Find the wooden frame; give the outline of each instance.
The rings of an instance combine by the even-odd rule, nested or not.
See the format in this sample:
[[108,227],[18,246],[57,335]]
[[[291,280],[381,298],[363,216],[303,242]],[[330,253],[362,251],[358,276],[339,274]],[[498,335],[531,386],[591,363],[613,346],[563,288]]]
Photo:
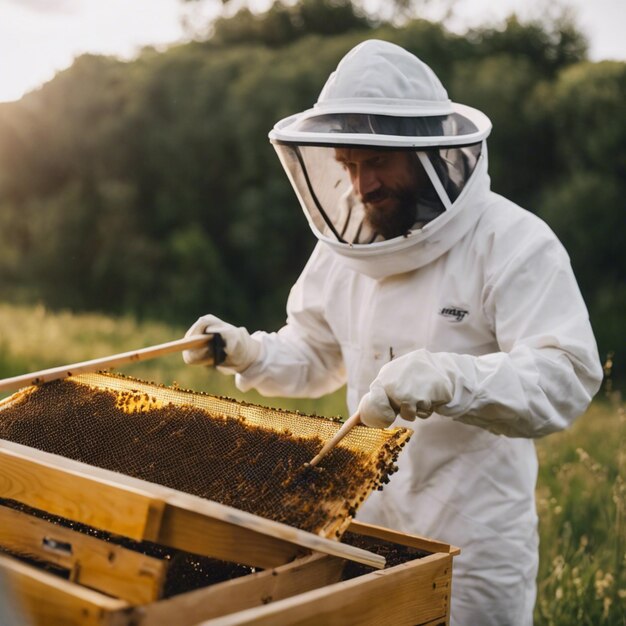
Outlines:
[[[0,580],[7,580],[12,593],[23,602],[34,625],[143,626],[176,626],[307,625],[332,624],[363,626],[439,625],[449,623],[452,559],[460,551],[449,544],[353,521],[347,531],[375,540],[415,548],[429,554],[380,571],[381,556],[346,544],[334,542],[187,494],[0,440],[0,496],[69,519],[141,540],[149,540],[181,550],[262,568],[264,570],[160,600],[159,595],[167,567],[158,560],[0,505],[0,548],[62,566],[69,572],[69,581],[11,557],[0,556]],[[372,568],[372,572],[341,581],[345,561],[353,559]],[[116,513],[122,509],[126,518],[120,521]]]
[[[452,555],[434,554],[415,561],[399,565],[384,571],[369,574],[309,591],[283,600],[233,613],[201,622],[202,626],[317,626],[321,624],[327,626],[411,626],[430,623],[448,624],[451,584]],[[160,626],[165,626],[165,622],[154,622]]]
[[124,616],[130,606],[127,602],[110,597],[67,581],[11,558],[0,556],[0,573],[9,591],[17,600],[16,604],[26,615],[29,624],[45,626],[129,626],[128,621]]
[[[238,626],[316,626],[320,624],[343,626],[413,626],[417,624],[431,626],[448,624],[451,592],[452,558],[459,550],[443,544],[445,550],[383,570],[340,581],[345,560],[329,555],[315,554],[297,559],[287,564],[178,595],[168,599],[141,604],[117,600],[4,557],[0,558],[0,575],[9,580],[16,596],[22,600],[35,626],[77,625],[112,626]],[[413,537],[393,532],[381,533],[381,529],[375,529],[376,535],[385,534],[385,541],[401,540],[401,545],[413,545]],[[351,533],[372,536],[367,525],[355,523],[350,529]],[[429,540],[418,537],[418,542],[424,547]],[[443,545],[433,541],[433,546]]]
[[413,626],[417,624],[427,626],[448,624],[449,618],[452,570],[452,558],[461,552],[458,548],[436,541],[353,521],[347,531],[352,533],[422,550],[433,554],[381,571],[377,571],[342,582],[338,577],[344,562],[330,555],[315,555],[275,569],[189,593],[144,607],[137,626],[167,626],[175,615],[177,626],[191,626],[196,623],[205,626],[320,626],[369,626]]
[[339,581],[344,563],[341,559],[317,554],[300,558],[291,563],[275,568],[187,593],[142,607],[138,612],[136,626],[168,626],[172,624],[179,626],[190,626],[209,619],[218,619],[232,612],[261,607],[307,591]]
[[377,555],[227,506],[151,483],[0,439],[0,498],[12,499],[35,508],[139,541],[151,541],[189,552],[263,568],[273,567],[286,563],[307,550],[331,554],[378,568],[384,567],[384,559]]
[[64,527],[0,505],[0,548],[5,551],[55,565],[67,571],[70,581],[136,604],[141,604],[156,600],[160,597],[168,564],[164,559],[154,558]]

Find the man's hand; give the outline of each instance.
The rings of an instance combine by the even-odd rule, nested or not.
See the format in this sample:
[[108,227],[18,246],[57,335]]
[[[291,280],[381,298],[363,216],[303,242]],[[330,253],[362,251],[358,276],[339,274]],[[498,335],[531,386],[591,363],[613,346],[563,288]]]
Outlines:
[[444,371],[437,366],[436,359],[426,350],[420,349],[392,361],[382,367],[377,377],[370,386],[370,390],[361,400],[358,410],[362,423],[370,427],[385,428],[391,425],[398,414],[405,420],[413,421],[416,417],[425,418],[429,417],[435,408],[452,401],[454,391],[452,383]]
[[[237,372],[241,372],[251,365],[260,356],[261,348],[261,343],[250,336],[247,330],[242,327],[236,327],[225,322],[213,315],[206,315],[199,318],[186,332],[185,337],[196,335],[220,333],[225,344],[225,359],[221,365]],[[205,365],[213,363],[213,356],[208,346],[183,351],[183,359],[187,364],[200,365]]]

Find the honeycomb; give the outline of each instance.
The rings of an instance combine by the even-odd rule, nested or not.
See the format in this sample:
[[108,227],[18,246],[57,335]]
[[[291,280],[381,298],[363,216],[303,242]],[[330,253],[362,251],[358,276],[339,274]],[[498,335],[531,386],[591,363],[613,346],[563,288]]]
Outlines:
[[315,467],[304,467],[341,425],[339,420],[268,408],[216,396],[168,387],[113,374],[86,374],[23,389],[0,403],[0,438],[185,492],[327,537],[339,538],[358,507],[373,489],[381,488],[396,468],[394,462],[412,432],[406,429],[380,430],[357,426]]

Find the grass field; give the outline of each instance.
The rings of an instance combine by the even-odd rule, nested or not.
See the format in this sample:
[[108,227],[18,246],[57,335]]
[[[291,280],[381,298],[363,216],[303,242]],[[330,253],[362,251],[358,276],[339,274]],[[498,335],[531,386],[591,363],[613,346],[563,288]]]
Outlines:
[[[138,323],[130,318],[112,318],[97,314],[74,314],[69,312],[51,313],[43,307],[21,307],[0,303],[0,379],[38,370],[102,357],[168,342],[183,337],[186,329],[152,322]],[[123,374],[159,383],[241,399],[269,406],[299,410],[304,412],[346,417],[342,391],[318,400],[268,399],[254,392],[244,394],[235,387],[233,377],[223,375],[209,368],[186,366],[179,353],[156,359],[128,365],[119,370]],[[0,398],[10,395],[0,393]]]
[[[626,417],[623,406],[614,392],[611,400],[601,396],[569,431],[553,435],[537,442],[540,465],[537,499],[540,518],[541,555],[535,622],[536,626],[608,625],[626,625],[626,538],[625,525]],[[50,312],[42,307],[20,307],[0,304],[0,378],[154,345],[182,337],[185,329],[153,323],[138,323],[132,319]],[[243,394],[236,389],[232,379],[205,368],[185,366],[179,354],[122,368],[122,373],[155,382],[223,395],[271,406],[295,409],[309,413],[346,416],[342,391],[318,400],[267,399],[252,393]]]

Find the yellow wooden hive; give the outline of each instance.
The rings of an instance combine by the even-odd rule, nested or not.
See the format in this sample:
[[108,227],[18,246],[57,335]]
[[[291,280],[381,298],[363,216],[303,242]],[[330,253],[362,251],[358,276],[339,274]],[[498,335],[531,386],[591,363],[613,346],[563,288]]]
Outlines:
[[[446,544],[364,525],[351,520],[357,507],[373,488],[382,486],[410,432],[355,428],[315,471],[303,471],[302,466],[340,426],[338,421],[275,410],[110,375],[87,375],[25,389],[0,403],[0,548],[0,577],[34,624],[190,625],[195,624],[444,624],[448,621],[452,557],[457,550]],[[335,476],[350,474],[343,483]]]

